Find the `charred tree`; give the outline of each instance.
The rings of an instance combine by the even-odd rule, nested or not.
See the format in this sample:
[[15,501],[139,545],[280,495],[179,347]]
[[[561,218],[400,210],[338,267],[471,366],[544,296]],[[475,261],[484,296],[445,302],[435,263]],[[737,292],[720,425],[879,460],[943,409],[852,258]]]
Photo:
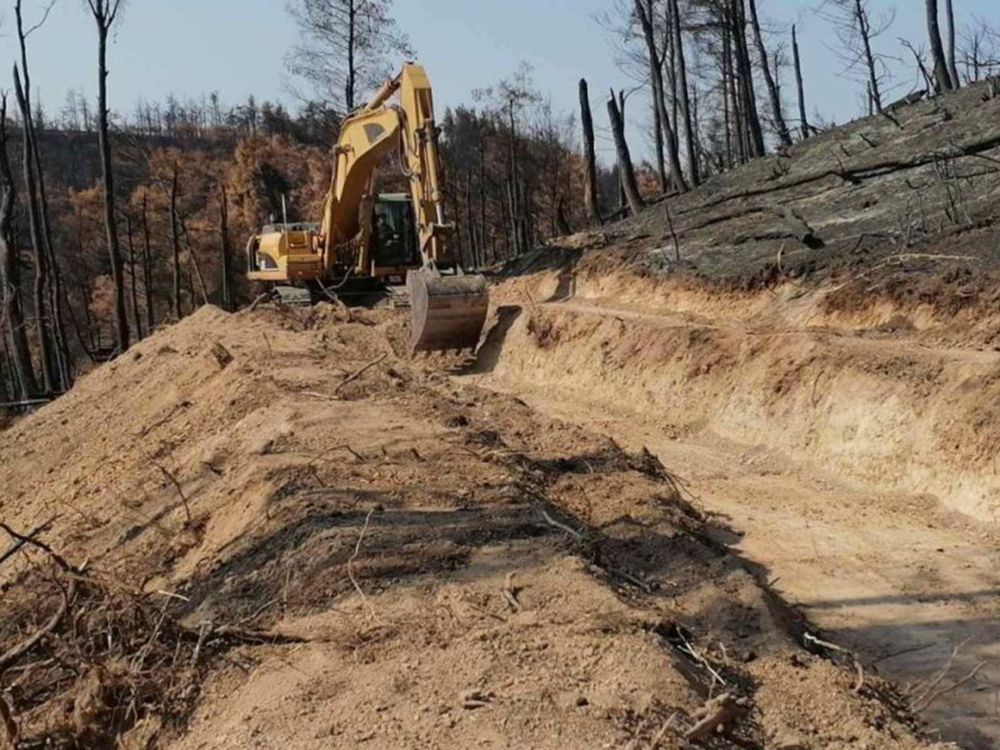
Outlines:
[[134,237],[133,224],[131,215],[125,214],[127,242],[129,253],[129,287],[133,321],[137,339],[141,341],[144,337],[138,301],[136,267],[136,252],[134,242]]
[[171,185],[169,193],[170,209],[171,237],[173,257],[172,302],[175,321],[181,320],[182,314],[181,287],[180,244],[180,235],[178,221],[177,203],[179,187],[179,179],[178,166],[176,161],[173,166]]
[[930,51],[933,64],[933,80],[936,93],[952,90],[955,86],[952,81],[948,64],[946,59],[939,26],[939,13],[937,0],[925,0]]
[[639,192],[631,157],[625,134],[625,127],[623,118],[613,90],[608,102],[608,109],[616,150],[621,181],[629,209],[633,216],[637,215],[643,210],[643,202]]
[[681,16],[678,6],[677,0],[670,0],[671,8],[673,47],[673,51],[675,58],[677,95],[675,99],[679,102],[680,116],[684,119],[686,142],[686,150],[689,180],[692,186],[697,186],[700,182],[700,171],[698,163],[698,147],[693,118],[684,49]]
[[953,0],[945,0],[945,10],[948,33],[948,66],[949,72],[952,82],[953,88],[957,89],[961,87],[961,80],[958,71],[956,57],[956,27]]
[[107,51],[110,32],[117,19],[124,0],[86,0],[91,11],[98,33],[98,139],[101,161],[104,198],[104,217],[108,252],[114,290],[114,319],[116,342],[119,353],[126,351],[129,347],[129,330],[125,302],[123,261],[120,247],[115,207],[114,174],[109,136],[108,81]]
[[756,6],[756,0],[748,0],[750,15],[751,25],[765,83],[768,91],[775,130],[781,143],[786,146],[791,145],[792,139],[784,118],[779,88],[776,79],[778,74],[777,63],[773,75],[768,61],[769,57],[764,42]]
[[[660,54],[653,25],[653,0],[634,0],[636,16],[640,22],[647,51],[648,63],[653,101],[658,113],[665,141],[666,155],[668,159],[672,179],[676,188],[683,193],[689,189],[680,161],[675,125],[671,120],[666,107],[664,85]],[[628,198],[626,185],[626,196],[631,206],[631,199]],[[615,110],[619,111],[616,103]]]
[[731,0],[731,17],[736,67],[736,75],[745,132],[748,148],[748,158],[763,156],[766,150],[762,129],[757,108],[753,71],[746,39],[747,22],[743,0]]
[[41,226],[41,220],[37,197],[37,186],[31,142],[31,115],[26,92],[22,84],[19,69],[15,64],[14,71],[15,93],[21,113],[23,128],[22,146],[24,178],[29,228],[34,266],[33,300],[37,335],[39,342],[40,365],[42,376],[42,388],[44,395],[50,395],[57,390],[57,374],[55,366],[55,353],[46,312],[47,305],[46,300],[48,266]]
[[23,401],[38,396],[38,385],[36,380],[27,336],[21,299],[19,262],[13,236],[13,221],[16,204],[16,186],[7,153],[7,98],[5,94],[0,99],[0,282],[2,289],[3,313],[6,329],[3,335],[9,342],[9,354],[18,383],[19,395]]
[[143,286],[145,294],[145,305],[146,327],[147,332],[152,333],[155,327],[154,296],[152,278],[151,247],[151,241],[148,217],[148,188],[143,190],[142,211],[143,234],[144,238],[143,253]]
[[589,96],[589,89],[586,79],[581,79],[579,85],[579,92],[581,111],[581,120],[583,132],[584,158],[584,203],[587,216],[591,221],[601,222],[598,198],[597,177],[597,169],[594,125]]
[[799,47],[797,37],[796,27],[792,25],[792,43],[794,64],[796,81],[801,133],[804,140],[810,137],[810,128],[808,122],[804,83],[803,79]]
[[235,299],[232,287],[232,275],[230,251],[229,230],[228,197],[226,188],[224,183],[220,182],[220,194],[219,198],[220,204],[220,259],[222,308],[228,312],[235,312]]

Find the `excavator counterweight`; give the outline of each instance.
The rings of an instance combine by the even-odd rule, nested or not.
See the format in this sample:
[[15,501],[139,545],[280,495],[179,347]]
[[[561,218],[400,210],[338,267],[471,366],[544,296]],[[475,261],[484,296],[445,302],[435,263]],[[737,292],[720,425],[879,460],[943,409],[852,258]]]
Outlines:
[[[476,349],[486,319],[489,303],[489,288],[485,277],[466,274],[461,267],[461,256],[453,246],[454,226],[446,221],[432,91],[423,67],[407,63],[398,76],[386,82],[367,105],[351,114],[343,123],[333,153],[331,186],[324,203],[321,223],[271,226],[248,243],[249,279],[279,286],[300,285],[343,294],[354,284],[370,287],[373,281],[388,284],[405,276],[411,299],[412,323],[411,345],[414,352]],[[374,172],[388,155],[396,153],[410,189],[406,195],[378,195],[373,192]],[[398,105],[389,103],[398,93]]]

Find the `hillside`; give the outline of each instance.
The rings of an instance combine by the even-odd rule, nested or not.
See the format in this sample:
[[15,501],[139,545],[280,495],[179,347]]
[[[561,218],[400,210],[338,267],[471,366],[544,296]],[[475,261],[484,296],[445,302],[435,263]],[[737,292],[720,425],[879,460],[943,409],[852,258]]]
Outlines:
[[1000,101],[985,84],[833,130],[654,204],[634,219],[565,237],[509,263],[493,280],[493,317],[475,358],[407,356],[404,311],[262,306],[231,314],[207,305],[82,377],[70,393],[0,431],[0,513],[11,546],[0,557],[5,608],[0,613],[0,718],[13,747],[243,748],[247,747],[854,748],[995,747],[1000,731],[995,711],[998,616],[1000,325],[996,304],[996,161],[1000,161]]

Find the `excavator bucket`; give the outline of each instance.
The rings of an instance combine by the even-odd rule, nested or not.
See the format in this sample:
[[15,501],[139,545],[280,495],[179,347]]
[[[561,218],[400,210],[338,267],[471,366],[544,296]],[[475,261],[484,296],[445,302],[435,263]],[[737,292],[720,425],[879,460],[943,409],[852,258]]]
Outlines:
[[412,334],[411,345],[413,352],[425,352],[470,349],[476,349],[488,314],[489,300],[488,283],[484,277],[475,275],[443,276],[431,267],[409,272],[407,282],[411,300],[412,314]]

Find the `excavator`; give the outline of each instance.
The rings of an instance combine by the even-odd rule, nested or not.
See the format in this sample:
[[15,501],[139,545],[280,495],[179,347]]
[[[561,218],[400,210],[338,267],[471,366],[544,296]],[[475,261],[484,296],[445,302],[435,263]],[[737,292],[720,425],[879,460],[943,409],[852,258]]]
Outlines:
[[[369,103],[344,120],[333,152],[332,180],[319,223],[272,224],[250,239],[247,248],[248,278],[277,290],[299,289],[309,298],[342,294],[352,287],[360,289],[382,284],[386,290],[405,276],[411,312],[411,347],[414,352],[476,349],[489,307],[488,283],[483,276],[465,273],[453,242],[455,227],[445,219],[442,191],[442,177],[431,85],[423,67],[407,62],[397,76],[385,82]],[[409,184],[409,194],[373,194],[373,176],[384,159],[394,153],[399,157],[400,168]],[[398,93],[398,104],[390,103]]]

